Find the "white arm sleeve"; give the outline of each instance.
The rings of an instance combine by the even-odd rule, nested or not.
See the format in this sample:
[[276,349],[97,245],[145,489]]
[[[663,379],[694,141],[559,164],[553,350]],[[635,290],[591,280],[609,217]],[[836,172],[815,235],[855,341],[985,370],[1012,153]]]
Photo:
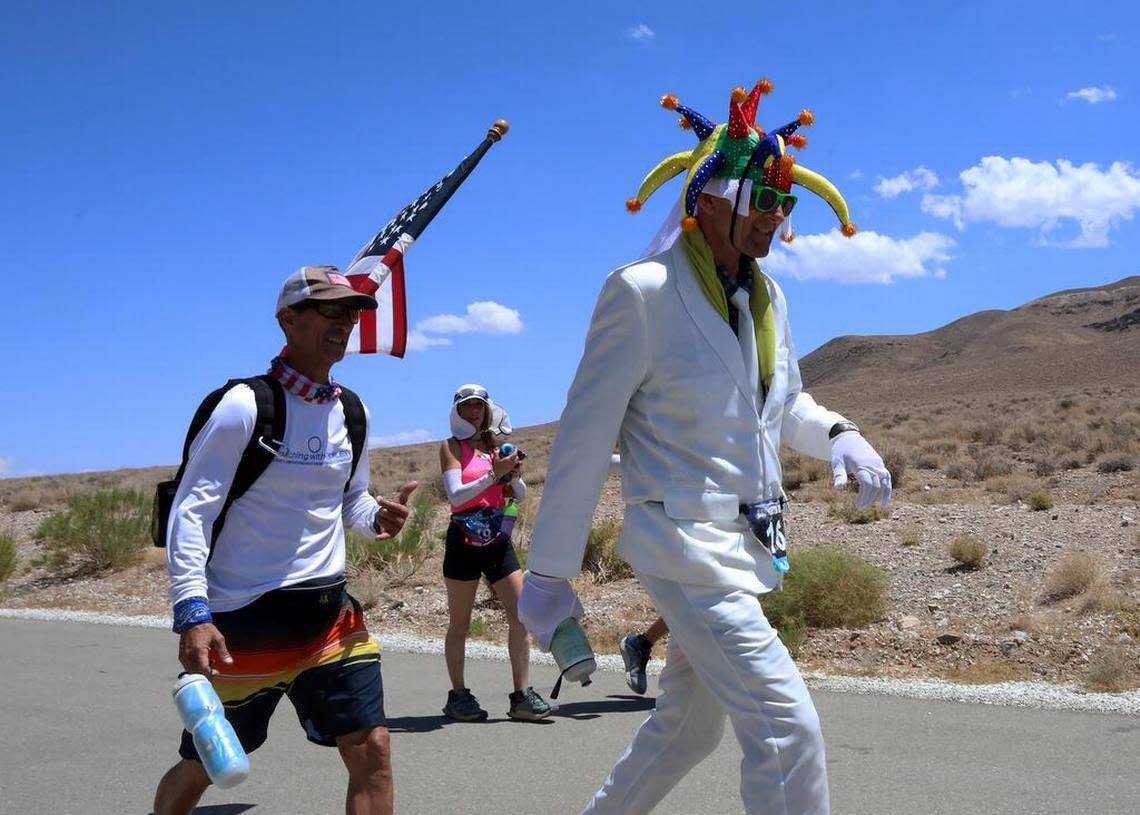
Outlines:
[[253,433],[256,420],[256,404],[252,390],[243,383],[228,390],[191,444],[185,470],[173,502],[167,532],[167,553],[170,597],[172,604],[193,597],[209,598],[205,570],[213,527],[232,484],[241,456]]
[[494,472],[489,472],[477,480],[464,484],[462,480],[462,474],[460,468],[452,468],[443,471],[443,480],[445,491],[452,506],[459,506],[476,498],[484,491],[495,484]]
[[516,501],[521,502],[525,499],[527,492],[527,487],[522,478],[516,478],[510,482],[514,495]]
[[350,480],[342,503],[342,519],[345,526],[354,529],[362,534],[371,536],[376,534],[374,523],[379,505],[368,490],[370,479],[369,452],[367,440],[370,423],[370,413],[365,405],[366,430],[365,437],[365,447],[360,456],[357,467]]

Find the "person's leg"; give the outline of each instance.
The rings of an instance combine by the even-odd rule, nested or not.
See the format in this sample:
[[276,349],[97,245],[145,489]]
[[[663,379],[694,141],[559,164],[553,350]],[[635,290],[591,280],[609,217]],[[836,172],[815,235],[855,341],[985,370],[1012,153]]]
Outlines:
[[460,580],[445,578],[448,603],[449,623],[445,639],[445,660],[452,688],[456,690],[466,687],[464,675],[465,647],[478,586],[478,580]]
[[723,709],[701,684],[683,652],[670,640],[665,667],[659,678],[659,692],[654,710],[637,731],[626,750],[584,812],[590,815],[637,815],[651,811],[689,770],[715,749],[722,739],[725,717]]
[[677,645],[688,658],[701,684],[728,714],[744,755],[741,764],[741,794],[746,813],[777,813],[781,815],[825,815],[830,812],[823,740],[818,715],[796,665],[766,619],[756,596],[744,591],[679,584],[650,577],[641,581],[670,626],[670,646]]
[[161,779],[156,790],[153,807],[155,815],[189,815],[209,785],[210,781],[201,763],[197,761],[182,759],[169,770]]
[[336,744],[349,776],[346,800],[346,815],[391,815],[394,810],[394,799],[390,739],[387,727],[379,726],[343,735],[336,739]]
[[492,588],[503,607],[508,625],[508,651],[512,670],[513,690],[518,691],[525,689],[528,685],[529,657],[529,648],[528,633],[519,620],[517,614],[517,605],[522,586],[522,572],[517,570],[491,584]]

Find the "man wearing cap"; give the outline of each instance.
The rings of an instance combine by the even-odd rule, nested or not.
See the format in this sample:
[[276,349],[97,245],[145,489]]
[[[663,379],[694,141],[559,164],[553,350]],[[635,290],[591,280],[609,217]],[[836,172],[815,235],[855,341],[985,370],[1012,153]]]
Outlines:
[[665,181],[686,172],[681,198],[643,259],[616,271],[604,283],[553,447],[519,607],[520,617],[544,649],[561,620],[583,613],[569,579],[577,575],[614,438],[619,440],[625,510],[619,553],[629,562],[670,630],[669,645],[656,706],[587,808],[586,813],[631,815],[650,811],[682,777],[720,743],[727,715],[742,749],[740,792],[746,813],[817,815],[830,811],[820,720],[800,674],[761,609],[757,595],[777,587],[788,566],[783,524],[779,445],[832,462],[837,487],[852,473],[859,483],[858,505],[889,500],[890,479],[881,459],[853,424],[803,393],[782,290],[756,266],[796,203],[790,184],[797,183],[828,200],[848,237],[855,233],[842,198],[825,178],[796,165],[785,148],[806,145],[794,130],[813,121],[807,110],[791,123],[767,134],[755,124],[756,105],[772,84],[762,79],[751,92],[733,91],[728,124],[717,125],[668,96],[662,100],[699,139],[696,149],[672,155],[651,172],[628,207],[633,212]]
[[[330,367],[344,357],[347,342],[362,309],[376,309],[376,300],[352,289],[347,279],[332,266],[306,266],[286,279],[277,302],[276,317],[287,342],[263,379],[273,388],[286,415],[282,438],[255,438],[258,412],[254,390],[244,382],[227,390],[191,444],[167,528],[170,592],[174,608],[174,632],[180,634],[179,658],[186,671],[209,676],[247,753],[264,743],[269,719],[281,696],[287,694],[310,741],[338,748],[349,775],[346,809],[348,813],[392,813],[393,788],[389,738],[384,711],[379,647],[367,631],[361,606],[345,591],[345,526],[383,539],[398,534],[408,516],[407,499],[416,482],[405,484],[396,500],[374,499],[368,492],[369,474],[366,439],[355,457],[346,415],[360,400],[330,378]],[[155,814],[189,813],[210,783],[188,733],[183,732],[179,762],[160,780],[154,803]],[[220,531],[213,535],[244,450],[253,441],[274,453],[272,462],[226,511]]]

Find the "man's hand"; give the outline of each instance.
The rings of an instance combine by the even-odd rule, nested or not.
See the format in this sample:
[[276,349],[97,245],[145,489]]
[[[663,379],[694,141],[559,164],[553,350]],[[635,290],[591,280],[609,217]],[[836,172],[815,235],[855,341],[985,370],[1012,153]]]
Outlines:
[[584,611],[579,599],[568,579],[551,577],[526,572],[518,604],[518,615],[525,628],[532,634],[542,650],[548,651],[555,629],[566,617],[583,618]]
[[891,477],[881,457],[858,431],[848,431],[837,434],[831,443],[831,462],[835,487],[844,487],[848,482],[848,475],[853,476],[858,484],[858,492],[855,502],[856,509],[865,509],[880,501],[884,509],[888,506],[892,492]]
[[210,676],[217,675],[218,671],[211,666],[211,652],[224,664],[232,664],[233,660],[228,651],[224,637],[212,623],[200,623],[189,628],[180,635],[179,652],[179,660],[186,671]]
[[409,509],[407,503],[411,494],[418,486],[418,482],[413,480],[405,483],[400,489],[395,501],[389,500],[379,496],[377,500],[379,507],[373,523],[373,528],[377,533],[376,540],[385,540],[396,536],[402,529],[409,516]]

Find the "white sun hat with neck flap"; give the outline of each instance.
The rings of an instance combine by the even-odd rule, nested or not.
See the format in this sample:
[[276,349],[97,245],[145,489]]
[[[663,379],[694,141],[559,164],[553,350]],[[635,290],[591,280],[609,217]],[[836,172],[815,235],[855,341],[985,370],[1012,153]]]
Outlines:
[[473,400],[481,401],[488,409],[490,418],[487,429],[494,435],[509,435],[512,431],[509,416],[503,408],[492,401],[486,388],[478,384],[473,383],[460,386],[454,393],[450,414],[450,429],[455,438],[461,440],[470,439],[480,430],[459,415],[458,408],[461,403]]

